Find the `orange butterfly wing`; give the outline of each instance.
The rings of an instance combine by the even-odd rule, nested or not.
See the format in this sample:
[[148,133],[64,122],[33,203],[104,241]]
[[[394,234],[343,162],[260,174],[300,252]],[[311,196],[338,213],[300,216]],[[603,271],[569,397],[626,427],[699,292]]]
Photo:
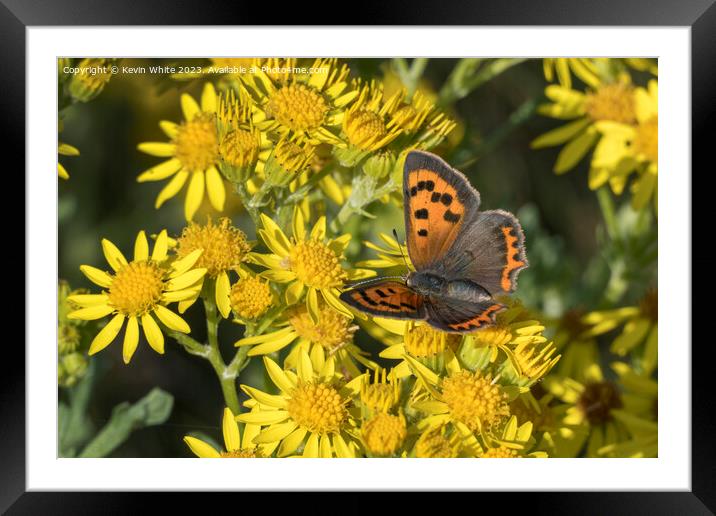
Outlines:
[[404,284],[396,281],[378,279],[357,285],[341,294],[340,298],[343,302],[364,312],[381,317],[403,319],[425,319],[424,297],[413,291]]
[[478,192],[472,187],[466,177],[436,156],[422,151],[411,151],[406,158],[404,169],[404,212],[408,252],[415,268],[420,271],[431,268],[441,260],[450,249],[465,225],[469,225],[476,216],[479,207],[480,199]]

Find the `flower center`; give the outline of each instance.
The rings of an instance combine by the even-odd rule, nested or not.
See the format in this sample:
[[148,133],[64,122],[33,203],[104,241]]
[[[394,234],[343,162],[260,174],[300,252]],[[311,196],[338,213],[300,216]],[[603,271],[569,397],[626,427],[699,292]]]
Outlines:
[[291,325],[298,335],[314,344],[321,345],[324,349],[331,350],[351,340],[355,329],[349,326],[350,322],[347,318],[341,315],[336,311],[327,306],[321,306],[319,310],[319,324],[314,323],[309,314],[305,304],[301,304],[292,310],[289,320]]
[[650,161],[654,163],[658,163],[658,117],[653,117],[637,127],[636,136],[634,143],[635,152],[644,156]]
[[174,143],[176,147],[175,155],[185,169],[192,172],[206,170],[216,163],[218,156],[218,138],[214,114],[207,113],[199,113],[190,121],[186,121],[181,124],[174,139]]
[[370,110],[362,109],[346,115],[345,133],[350,143],[359,148],[369,150],[374,143],[384,137],[387,133],[387,129],[381,115]]
[[567,331],[570,337],[576,338],[590,327],[583,322],[583,318],[585,314],[584,310],[580,309],[569,309],[562,315],[561,324]]
[[440,428],[436,428],[427,431],[420,437],[416,443],[415,451],[418,458],[453,458],[457,456],[458,452],[457,446],[444,435]]
[[339,431],[341,426],[348,419],[348,412],[345,405],[347,403],[333,386],[325,383],[312,383],[300,381],[293,393],[287,408],[292,419],[301,426],[311,432],[320,434],[335,433]]
[[460,334],[452,334],[436,330],[426,324],[409,329],[404,338],[404,343],[406,351],[416,358],[424,358],[434,356],[444,351],[448,346],[454,350],[456,349],[460,342],[461,338]]
[[381,412],[364,424],[362,430],[363,439],[367,449],[372,454],[382,456],[386,456],[394,454],[402,444],[407,434],[405,419],[401,416],[396,416]]
[[326,245],[318,240],[313,239],[306,241],[298,242],[291,250],[289,258],[290,267],[302,283],[314,288],[323,289],[342,286],[347,277],[346,272],[342,269],[337,254]]
[[606,422],[612,420],[611,409],[622,407],[622,401],[618,390],[615,384],[611,382],[604,381],[587,384],[584,391],[578,400],[577,405],[584,415],[592,425],[598,425]]
[[410,104],[406,104],[396,110],[392,117],[399,127],[406,132],[410,132],[414,129],[413,122],[418,114],[417,110]]
[[486,347],[490,346],[495,347],[507,344],[512,340],[512,333],[509,327],[497,324],[483,329],[480,329],[472,333],[473,341],[477,347]]
[[182,230],[182,234],[177,240],[177,246],[176,251],[179,258],[184,257],[197,249],[204,249],[196,263],[196,267],[207,269],[207,274],[212,277],[216,277],[221,272],[231,270],[239,267],[250,247],[246,240],[245,234],[240,230],[232,226],[228,218],[221,218],[216,225],[210,220],[203,226],[192,222]]
[[157,263],[150,261],[133,261],[121,268],[115,275],[109,288],[109,304],[121,313],[132,316],[141,315],[154,308],[161,298],[164,286],[163,281],[164,271]]
[[594,121],[607,120],[628,124],[634,123],[636,119],[633,89],[631,86],[619,83],[614,84],[610,84],[599,87],[596,92],[587,94],[585,105],[585,110],[588,116]]
[[257,277],[250,277],[240,280],[232,286],[230,293],[230,303],[233,310],[237,315],[245,319],[256,319],[264,314],[273,305],[273,298],[270,286],[264,281]]
[[237,129],[230,132],[222,139],[219,150],[224,161],[230,165],[237,167],[245,167],[255,163],[258,159],[259,150],[259,146],[256,136],[249,131]]
[[502,445],[495,448],[489,448],[479,457],[484,458],[515,458],[519,456],[518,450],[512,449]]
[[374,411],[378,411],[387,412],[397,403],[400,393],[394,384],[377,383],[364,386],[361,391],[361,402],[368,408]]
[[510,414],[507,395],[500,386],[492,383],[490,376],[483,376],[479,373],[471,373],[467,371],[460,372],[444,380],[442,391],[443,400],[449,407],[452,417],[466,425],[470,430],[475,431],[482,427],[489,428],[499,423]]
[[312,130],[321,126],[329,109],[324,97],[314,90],[303,84],[291,84],[280,88],[271,95],[268,104],[268,111],[278,122],[294,131],[301,132]]

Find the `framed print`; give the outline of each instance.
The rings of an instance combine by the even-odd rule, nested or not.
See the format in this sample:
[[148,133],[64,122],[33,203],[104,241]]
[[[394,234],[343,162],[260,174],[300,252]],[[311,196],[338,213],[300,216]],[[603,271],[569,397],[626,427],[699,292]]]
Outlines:
[[[25,375],[8,376],[3,405],[6,501],[10,512],[52,511],[61,497],[66,513],[91,499],[58,491],[407,490],[540,491],[557,510],[582,510],[586,499],[594,509],[710,512],[714,501],[706,356],[692,341],[691,168],[713,135],[714,7],[705,2],[655,9],[636,2],[620,3],[621,14],[572,11],[556,22],[547,9],[511,5],[436,11],[435,26],[397,26],[389,10],[378,26],[207,26],[216,19],[178,5],[165,20],[158,5],[134,9],[117,2],[106,12],[72,3],[5,3],[3,45],[11,51],[4,119],[26,124],[26,346],[11,363],[25,363]],[[130,510],[138,501],[117,492],[117,504]],[[20,130],[13,125],[6,140],[21,149]],[[247,461],[200,460],[207,458],[252,458]]]

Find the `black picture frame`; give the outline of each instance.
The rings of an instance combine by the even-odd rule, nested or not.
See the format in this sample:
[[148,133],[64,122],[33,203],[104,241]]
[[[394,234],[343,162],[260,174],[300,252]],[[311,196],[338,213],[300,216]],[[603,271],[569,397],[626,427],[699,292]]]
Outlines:
[[[350,24],[414,25],[505,25],[683,26],[691,28],[692,112],[692,168],[702,168],[706,174],[714,169],[713,160],[707,161],[716,135],[716,0],[603,0],[586,3],[563,0],[478,2],[435,2],[413,0],[388,3],[363,1],[351,11]],[[3,142],[6,149],[21,149],[25,142],[26,87],[26,27],[52,25],[237,25],[287,22],[310,25],[335,24],[339,17],[328,21],[327,14],[340,12],[311,3],[311,10],[300,4],[281,3],[281,19],[265,15],[266,4],[233,1],[155,0],[148,2],[117,0],[99,3],[91,0],[0,0],[0,48],[3,54],[3,93],[0,97]],[[684,342],[677,343],[687,349],[693,339],[692,355],[692,490],[687,492],[596,493],[528,493],[511,498],[518,503],[527,503],[536,512],[592,514],[710,514],[716,511],[716,425],[711,411],[709,379],[714,375],[708,355],[712,343],[691,338],[686,328]],[[79,514],[99,512],[120,513],[147,509],[147,495],[127,493],[58,493],[26,492],[25,407],[25,351],[20,345],[5,342],[0,401],[0,510],[13,514]],[[692,270],[707,271],[711,260],[707,253],[694,256]],[[707,235],[707,218],[692,215],[694,235]],[[707,303],[701,304],[691,300],[677,300],[691,303],[693,314],[706,316]],[[342,501],[343,507],[358,507],[358,497],[352,495]],[[24,167],[24,153],[12,152],[20,158],[17,167]],[[689,170],[680,172],[688,179]]]

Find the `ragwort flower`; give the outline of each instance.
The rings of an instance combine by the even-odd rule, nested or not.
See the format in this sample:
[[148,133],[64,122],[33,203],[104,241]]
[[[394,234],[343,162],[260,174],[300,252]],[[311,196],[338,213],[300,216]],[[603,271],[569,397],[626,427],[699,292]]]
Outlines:
[[167,258],[168,240],[167,233],[164,229],[157,238],[151,257],[144,230],[138,233],[135,243],[133,261],[128,261],[117,247],[107,239],[102,240],[104,255],[114,272],[110,273],[88,265],[83,265],[79,268],[93,282],[106,290],[99,294],[73,295],[67,299],[83,308],[67,314],[69,319],[97,320],[113,313],[112,318],[93,340],[89,349],[90,356],[99,352],[113,341],[127,321],[123,345],[123,360],[128,364],[138,345],[140,322],[150,347],[160,354],[164,354],[164,336],[155,318],[171,330],[186,333],[190,333],[190,327],[182,318],[167,308],[166,304],[182,301],[194,295],[194,291],[190,287],[200,281],[208,271],[204,268],[193,268],[202,253],[197,250],[178,260],[168,263]]
[[261,458],[265,456],[261,448],[256,445],[253,441],[254,437],[260,432],[260,426],[252,424],[245,424],[242,436],[239,430],[239,426],[231,410],[227,406],[223,413],[222,428],[225,447],[225,451],[217,451],[211,444],[189,435],[184,436],[184,441],[196,456],[202,458]]

